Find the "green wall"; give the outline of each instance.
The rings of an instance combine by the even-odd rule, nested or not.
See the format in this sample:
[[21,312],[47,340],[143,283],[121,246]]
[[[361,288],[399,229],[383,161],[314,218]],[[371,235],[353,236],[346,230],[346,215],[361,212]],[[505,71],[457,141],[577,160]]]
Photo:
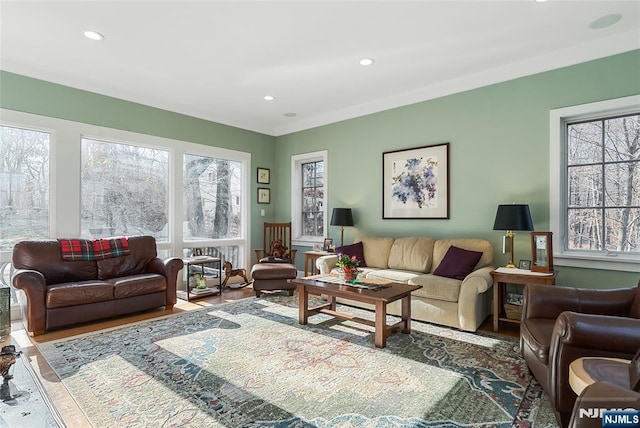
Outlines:
[[[345,228],[345,242],[352,242],[357,235],[390,236],[476,237],[490,240],[496,250],[495,265],[504,265],[507,260],[500,252],[502,232],[492,230],[497,205],[514,202],[529,204],[536,230],[549,231],[549,110],[558,108],[631,95],[640,94],[640,50],[513,80],[428,101],[283,136],[277,138],[276,164],[288,165],[291,155],[328,149],[328,213],[335,207],[353,207],[355,227]],[[382,220],[382,152],[436,144],[450,142],[450,220]],[[635,284],[640,278],[638,273],[559,267],[558,284],[605,288]],[[290,168],[281,168],[277,174],[276,186],[281,192],[277,207],[277,218],[290,218]],[[530,259],[529,234],[521,231],[515,238],[515,260]],[[330,226],[327,235],[339,241],[339,228]]]
[[[252,159],[251,181],[252,185],[251,195],[256,195],[257,190],[256,177],[256,167],[259,166],[273,169],[275,152],[275,137],[249,131],[151,107],[56,84],[3,71],[0,71],[0,107],[2,108],[117,129],[251,153]],[[260,220],[251,222],[251,248],[260,248],[262,244],[262,222],[272,220],[275,210],[268,208],[266,217],[260,217],[260,208],[265,206],[258,206],[255,197],[251,197],[251,218]],[[272,194],[272,204],[277,200],[276,195]]]

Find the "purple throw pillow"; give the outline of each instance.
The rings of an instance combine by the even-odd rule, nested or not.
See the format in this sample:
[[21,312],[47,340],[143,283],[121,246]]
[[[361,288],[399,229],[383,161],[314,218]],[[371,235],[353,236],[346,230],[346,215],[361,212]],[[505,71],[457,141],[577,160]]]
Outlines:
[[435,275],[462,280],[473,271],[476,265],[482,256],[482,252],[467,250],[455,246],[451,246],[448,250],[440,264],[433,273]]
[[336,248],[335,251],[336,254],[345,254],[351,257],[355,256],[360,262],[358,267],[366,267],[366,263],[364,258],[363,249],[363,245],[361,241],[356,243]]

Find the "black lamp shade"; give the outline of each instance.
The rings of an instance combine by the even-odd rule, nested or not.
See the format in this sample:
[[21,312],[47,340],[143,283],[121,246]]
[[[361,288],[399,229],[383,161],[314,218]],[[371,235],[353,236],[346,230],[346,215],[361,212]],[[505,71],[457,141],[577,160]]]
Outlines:
[[499,205],[497,211],[493,228],[493,230],[509,230],[513,231],[515,230],[530,231],[534,230],[533,224],[530,213],[529,206],[525,204],[513,204],[509,205]]
[[353,226],[354,224],[352,214],[352,210],[349,208],[334,208],[332,213],[331,222],[330,224],[334,226]]

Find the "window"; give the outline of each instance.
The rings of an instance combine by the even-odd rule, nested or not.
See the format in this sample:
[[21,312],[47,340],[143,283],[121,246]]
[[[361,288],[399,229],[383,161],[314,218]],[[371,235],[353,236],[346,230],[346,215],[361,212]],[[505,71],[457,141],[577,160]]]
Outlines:
[[82,236],[96,238],[107,236],[136,235],[150,235],[155,237],[157,242],[166,242],[168,238],[169,155],[167,150],[82,138],[81,200],[82,204],[81,230]]
[[[558,263],[574,266],[633,271],[640,270],[637,265],[640,256],[640,96],[552,111],[551,117],[552,137],[551,218]],[[557,183],[558,191],[552,191]]]
[[[0,126],[0,285],[9,286],[12,269],[11,260],[12,247],[18,242],[26,239],[49,238],[50,229],[50,153],[51,137],[49,133],[9,126]],[[12,306],[17,304],[15,292],[11,287]]]
[[292,156],[292,187],[291,191],[293,240],[295,245],[309,246],[315,243],[322,243],[325,235],[327,223],[326,216],[326,200],[327,178],[325,172],[327,168],[327,151]]
[[244,242],[238,242],[243,235],[242,225],[244,208],[241,202],[244,177],[244,168],[242,162],[208,156],[185,154],[183,158],[183,212],[183,239],[187,254],[192,247],[202,248],[205,254],[223,258],[236,266],[244,265]]

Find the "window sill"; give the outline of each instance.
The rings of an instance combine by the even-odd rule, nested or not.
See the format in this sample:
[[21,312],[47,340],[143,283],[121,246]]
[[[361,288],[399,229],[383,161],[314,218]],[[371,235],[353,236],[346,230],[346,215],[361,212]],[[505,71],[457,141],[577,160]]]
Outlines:
[[292,239],[292,245],[296,246],[307,247],[313,247],[313,245],[318,244],[323,244],[325,238],[321,237],[312,237],[308,236],[306,237],[301,237],[294,239]]
[[554,254],[554,265],[593,269],[621,271],[632,272],[640,272],[640,257],[620,256],[602,256],[578,254]]

